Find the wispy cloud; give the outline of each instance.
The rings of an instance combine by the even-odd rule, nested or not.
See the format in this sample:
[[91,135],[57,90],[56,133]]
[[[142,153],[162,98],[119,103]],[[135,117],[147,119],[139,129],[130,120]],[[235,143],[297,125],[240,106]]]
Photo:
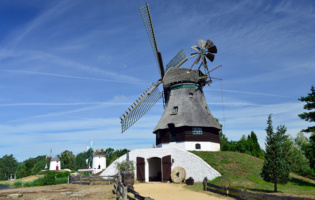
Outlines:
[[72,2],[71,4],[63,2],[59,2],[59,3],[54,5],[50,4],[49,8],[46,10],[42,11],[42,13],[37,17],[24,26],[23,28],[15,33],[11,34],[15,35],[14,39],[9,42],[8,47],[8,48],[12,50],[13,49],[29,34],[41,25],[45,23],[50,20],[51,20],[65,12],[73,6],[75,2]]
[[237,93],[246,94],[259,95],[268,96],[283,97],[290,97],[288,96],[279,95],[273,94],[264,93],[250,92],[243,91],[231,90],[226,90],[214,89],[210,89],[208,90],[219,91],[228,92]]
[[73,106],[90,105],[101,105],[112,106],[117,105],[115,106],[125,105],[129,105],[129,103],[125,103],[111,102],[74,102],[72,103],[18,103],[4,104],[0,104],[0,107],[20,106]]
[[28,74],[37,75],[51,76],[63,78],[83,79],[88,80],[100,81],[113,82],[130,84],[146,84],[138,81],[118,80],[114,80],[99,78],[87,77],[77,76],[65,75],[61,74],[49,73],[33,71],[14,70],[4,70],[0,69],[0,71],[14,73]]

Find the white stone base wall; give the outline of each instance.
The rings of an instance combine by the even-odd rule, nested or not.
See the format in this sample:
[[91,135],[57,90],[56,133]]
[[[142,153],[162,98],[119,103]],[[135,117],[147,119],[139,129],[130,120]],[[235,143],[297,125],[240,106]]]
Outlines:
[[[105,169],[106,169],[106,157],[104,156],[100,157],[96,156],[97,157],[93,157],[93,159],[92,168],[95,169],[95,173],[97,173]],[[98,168],[100,164],[100,169],[98,169]]]
[[[205,177],[206,177],[210,180],[222,175],[214,169],[208,164],[199,157],[191,153],[181,149],[177,148],[170,147],[168,148],[161,148],[141,149],[137,149],[129,152],[129,159],[134,162],[136,168],[136,157],[143,157],[145,160],[145,181],[149,183],[149,164],[148,160],[153,157],[160,158],[165,157],[163,156],[171,155],[172,163],[171,167],[172,171],[175,167],[181,167],[185,169],[186,173],[186,179],[192,176],[195,182],[202,182]],[[104,176],[108,176],[117,174],[118,172],[116,168],[116,163],[119,163],[126,159],[126,154],[116,160],[109,166],[106,169],[101,175]],[[135,171],[135,177],[137,177],[136,170]]]
[[[157,147],[162,148],[174,147],[177,148],[189,151],[220,151],[220,145],[221,144],[212,142],[196,141],[198,142],[192,141],[186,141],[184,142],[178,142],[162,143],[158,145],[157,146]],[[196,144],[200,144],[201,149],[196,149]]]

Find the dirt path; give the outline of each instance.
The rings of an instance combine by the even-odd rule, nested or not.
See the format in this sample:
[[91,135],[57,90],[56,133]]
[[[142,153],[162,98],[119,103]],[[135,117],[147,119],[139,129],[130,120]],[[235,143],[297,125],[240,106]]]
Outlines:
[[216,194],[208,192],[197,192],[184,188],[185,184],[181,184],[161,183],[139,183],[134,185],[134,189],[141,195],[146,197],[150,197],[156,200],[192,200],[197,199],[208,200],[227,199],[231,199],[229,198],[225,198],[224,196],[220,196]]
[[45,199],[63,200],[72,199],[78,199],[76,198],[71,198],[70,195],[60,194],[66,192],[73,192],[73,194],[83,194],[86,196],[82,199],[89,200],[109,199],[113,199],[116,197],[112,193],[113,185],[91,185],[93,186],[88,185],[66,184],[61,184],[63,185],[43,186],[39,187],[19,188],[12,189],[0,190],[0,200],[7,199],[8,194],[23,194],[23,197],[18,199],[30,200]]
[[[71,192],[74,194],[83,194],[86,196],[82,199],[89,200],[96,200],[111,199],[115,199],[115,195],[112,193],[113,185],[92,185],[62,184],[63,185],[43,186],[39,187],[19,188],[12,189],[0,190],[0,200],[7,199],[8,194],[23,194],[23,197],[18,199],[30,200],[45,199],[63,200],[70,199],[78,199],[76,198],[72,198],[68,195],[63,194],[61,193],[67,192]],[[208,200],[225,199],[229,199],[222,196],[209,192],[197,192],[184,188],[185,184],[156,183],[140,183],[134,185],[135,190],[142,196],[150,197],[156,200],[192,200],[197,199]]]

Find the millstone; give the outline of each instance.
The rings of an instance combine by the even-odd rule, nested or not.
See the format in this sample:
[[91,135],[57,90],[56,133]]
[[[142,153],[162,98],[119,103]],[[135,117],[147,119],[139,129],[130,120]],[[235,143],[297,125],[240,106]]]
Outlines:
[[171,178],[173,182],[178,183],[183,182],[186,176],[186,173],[184,168],[180,167],[176,167],[172,170],[171,174]]

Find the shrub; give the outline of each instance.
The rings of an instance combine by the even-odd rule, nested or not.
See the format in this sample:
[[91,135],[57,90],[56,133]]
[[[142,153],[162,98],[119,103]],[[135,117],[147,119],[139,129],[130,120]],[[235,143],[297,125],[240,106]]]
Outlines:
[[32,186],[43,186],[43,184],[44,178],[39,178],[30,183]]
[[[127,163],[125,160],[119,163],[117,162],[116,164],[116,168],[119,172],[123,171],[127,171],[128,167],[127,168]],[[129,161],[129,171],[134,171],[135,169],[134,163],[133,161]]]
[[70,176],[70,172],[66,171],[67,172],[57,172],[56,175],[57,178],[61,178]]
[[23,185],[23,187],[31,187],[32,186],[30,182],[25,182]]
[[44,176],[43,181],[43,185],[52,185],[56,184],[56,180],[54,174],[52,173],[48,173],[48,174]]
[[62,177],[64,178],[57,178],[55,182],[57,184],[61,184],[68,183],[68,178],[66,177]]
[[22,182],[18,181],[19,182],[15,182],[14,185],[13,183],[14,187],[22,187],[23,183],[22,185]]

